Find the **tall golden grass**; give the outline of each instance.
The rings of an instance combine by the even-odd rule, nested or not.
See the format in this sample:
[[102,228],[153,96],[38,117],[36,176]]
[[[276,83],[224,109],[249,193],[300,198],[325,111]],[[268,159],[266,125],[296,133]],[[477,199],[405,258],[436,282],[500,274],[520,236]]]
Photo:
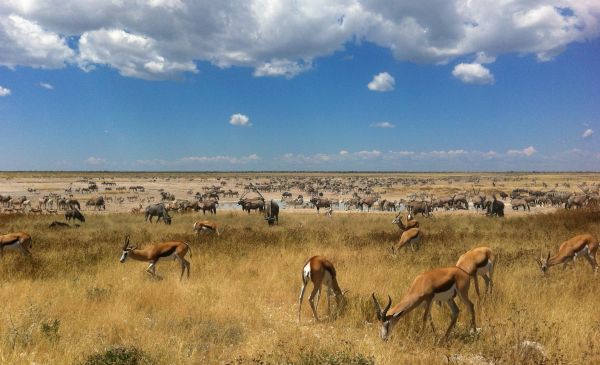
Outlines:
[[[52,230],[47,225],[56,217],[0,216],[0,232],[24,230],[33,234],[33,259],[8,251],[0,262],[0,364],[81,364],[117,345],[138,350],[155,364],[265,364],[269,363],[330,364],[468,363],[474,361],[501,363],[600,363],[600,276],[594,276],[588,263],[581,259],[573,268],[552,267],[547,277],[542,276],[534,261],[541,251],[555,250],[562,241],[584,231],[600,236],[600,213],[582,210],[499,219],[476,216],[446,216],[420,220],[426,239],[417,253],[406,249],[394,258],[388,249],[400,236],[391,222],[393,214],[334,214],[333,218],[282,212],[279,226],[269,228],[261,216],[232,212],[220,213],[214,219],[227,229],[220,237],[210,234],[195,236],[191,228],[196,214],[174,215],[172,226],[144,224],[142,216],[121,214],[92,216],[79,228]],[[494,293],[478,301],[471,287],[480,332],[474,335],[467,333],[468,317],[462,304],[458,323],[447,342],[435,342],[449,323],[449,308],[434,306],[432,312],[438,333],[420,332],[421,307],[397,324],[390,341],[381,342],[370,295],[374,291],[381,299],[389,293],[397,303],[417,274],[432,268],[452,266],[464,251],[478,245],[491,246],[497,254]],[[351,289],[345,309],[326,316],[324,299],[320,304],[321,323],[313,322],[309,306],[304,304],[301,324],[295,320],[303,261],[315,254],[325,255],[335,264],[342,289]],[[156,267],[161,279],[153,279],[144,273],[147,264],[135,261],[118,262],[125,233],[131,235],[131,242],[142,245],[178,238],[192,243],[191,278],[179,283],[179,264],[163,261]],[[522,343],[529,340],[543,346],[543,351],[526,351]]]

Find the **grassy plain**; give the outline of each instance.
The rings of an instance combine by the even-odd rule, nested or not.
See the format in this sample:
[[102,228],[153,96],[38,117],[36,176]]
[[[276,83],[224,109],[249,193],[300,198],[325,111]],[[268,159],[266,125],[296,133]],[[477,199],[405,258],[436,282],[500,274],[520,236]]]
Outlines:
[[[47,226],[56,217],[0,215],[0,232],[25,230],[33,236],[33,259],[8,251],[0,261],[0,364],[82,364],[94,354],[100,357],[114,345],[138,349],[148,364],[255,364],[278,363],[308,364],[529,363],[600,364],[600,279],[583,259],[572,268],[553,267],[543,278],[534,261],[541,251],[555,250],[563,240],[583,231],[600,236],[600,213],[582,210],[494,219],[475,215],[466,216],[448,215],[420,220],[426,237],[419,252],[403,251],[395,258],[388,251],[399,235],[396,227],[390,223],[394,214],[335,214],[332,218],[305,213],[282,212],[279,226],[269,228],[259,215],[220,211],[215,220],[227,228],[221,236],[192,234],[192,224],[198,214],[175,214],[172,226],[144,224],[142,215],[117,214],[93,215],[79,228],[52,230]],[[434,267],[452,266],[464,251],[478,245],[490,246],[498,253],[494,293],[477,302],[473,287],[470,294],[476,304],[478,335],[467,334],[468,316],[462,303],[458,322],[448,341],[437,345],[431,329],[420,332],[421,307],[399,322],[389,342],[380,341],[370,294],[374,291],[381,300],[389,293],[397,303],[416,275]],[[297,324],[297,305],[303,261],[315,254],[325,255],[335,264],[342,289],[350,289],[346,310],[326,316],[324,299],[319,306],[322,322],[313,322],[307,302],[303,307],[302,322]],[[191,279],[178,282],[179,266],[174,262],[161,262],[156,269],[163,279],[153,279],[143,272],[147,265],[136,261],[118,262],[124,234],[131,234],[132,243],[143,245],[169,239],[182,239],[192,243]],[[435,306],[432,311],[439,337],[449,322],[449,309]],[[522,341],[533,341],[543,346],[543,351],[523,351]]]

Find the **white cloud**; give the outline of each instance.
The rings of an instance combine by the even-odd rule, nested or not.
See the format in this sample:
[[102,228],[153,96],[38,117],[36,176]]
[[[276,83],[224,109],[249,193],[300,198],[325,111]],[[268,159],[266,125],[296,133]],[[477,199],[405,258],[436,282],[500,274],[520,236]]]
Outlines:
[[106,159],[92,156],[88,158],[83,162],[89,165],[102,165],[107,163],[107,161]]
[[521,150],[513,150],[515,149],[508,150],[506,154],[509,156],[524,156],[529,157],[536,153],[537,151],[532,145]]
[[374,123],[370,125],[371,127],[376,128],[382,128],[386,129],[391,128],[395,128],[395,125],[391,123],[387,122],[380,122],[378,123]]
[[253,74],[253,75],[257,77],[274,76],[284,76],[287,78],[291,78],[295,76],[312,68],[311,62],[304,63],[300,63],[287,60],[274,60],[270,62],[265,62],[264,64],[257,66]]
[[374,76],[373,80],[367,85],[368,89],[375,91],[385,92],[394,90],[395,80],[390,74],[386,72],[382,72]]
[[66,43],[65,39],[53,32],[43,29],[37,22],[29,20],[14,14],[2,14],[2,6],[0,6],[0,65],[12,68],[19,66],[27,66],[35,68],[60,68],[64,67],[65,63],[71,61],[75,53]]
[[0,97],[7,96],[11,94],[11,90],[7,88],[0,86]]
[[52,85],[48,83],[40,82],[39,85],[44,88],[49,90],[53,90],[54,89],[53,85]]
[[84,33],[79,40],[79,63],[81,68],[88,71],[93,70],[96,64],[109,66],[118,70],[121,75],[147,79],[155,79],[174,78],[182,72],[197,72],[194,62],[187,60],[180,61],[167,58],[162,54],[159,46],[155,40],[147,36],[134,34],[118,29],[101,29]]
[[583,133],[582,136],[584,139],[592,137],[592,136],[594,133],[595,132],[591,129],[590,128],[586,129]]
[[229,124],[236,126],[241,126],[248,127],[252,126],[252,123],[250,123],[249,117],[243,114],[237,113],[235,114],[234,114],[230,117]]
[[240,164],[244,164],[259,161],[261,158],[256,154],[250,154],[250,155],[238,157],[228,156],[223,155],[211,156],[195,156],[185,157],[181,159],[182,162],[187,163],[217,163]]
[[[0,3],[0,65],[57,68],[76,61],[88,70],[99,64],[117,69],[122,75],[150,79],[175,78],[186,72],[196,72],[196,61],[207,61],[219,67],[243,66],[253,68],[255,76],[278,76],[291,77],[309,69],[316,58],[328,56],[352,43],[370,42],[390,50],[397,60],[423,63],[444,64],[463,56],[474,59],[476,64],[485,64],[504,54],[534,54],[542,62],[560,54],[570,43],[592,40],[600,35],[600,5],[597,0],[560,1],[552,0],[520,1],[412,0],[330,0],[324,5],[321,1],[235,0],[209,1],[159,0],[141,1],[44,0],[5,0]],[[72,37],[71,48],[66,43],[67,37]]]
[[381,152],[377,150],[368,151],[362,150],[364,151],[361,151],[354,153],[354,155],[364,159],[371,159],[379,157],[382,153]]
[[342,150],[338,153],[343,156],[344,156],[349,154],[350,153],[346,150]]
[[464,64],[466,63],[460,63],[453,68],[452,74],[463,82],[465,83],[478,84],[493,84],[495,81],[494,77],[487,68],[478,63]]

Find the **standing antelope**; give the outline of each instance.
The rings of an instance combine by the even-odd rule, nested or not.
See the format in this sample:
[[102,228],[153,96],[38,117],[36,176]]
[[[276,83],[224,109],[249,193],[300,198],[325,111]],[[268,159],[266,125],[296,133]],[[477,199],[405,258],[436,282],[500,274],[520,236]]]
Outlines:
[[481,276],[484,280],[486,285],[486,293],[492,291],[493,283],[492,279],[495,261],[495,256],[492,250],[487,247],[476,247],[461,255],[455,267],[458,267],[465,271],[473,278],[477,295],[480,298],[480,293],[477,275]]
[[[418,248],[422,237],[420,230],[418,221],[412,219],[412,215],[410,213],[407,217],[407,223],[405,226],[401,218],[401,213],[399,213],[392,222],[392,224],[396,224],[399,228],[401,232],[400,241],[399,239],[397,250],[399,250],[407,244],[411,243],[411,249],[415,252],[415,247]],[[395,246],[392,244],[392,253],[395,254],[396,250]]]
[[540,257],[540,259],[536,260],[541,270],[544,274],[548,271],[549,267],[564,263],[564,268],[570,260],[574,263],[576,258],[581,255],[591,264],[595,274],[598,270],[598,264],[595,257],[600,242],[593,236],[589,234],[582,234],[575,236],[561,244],[558,251],[555,255],[550,256],[550,251],[546,258]]
[[407,221],[406,225],[402,222],[401,213],[398,213],[398,214],[392,222],[392,224],[394,224],[398,226],[401,231],[405,231],[412,228],[419,228],[419,223],[417,220],[413,219],[410,213],[407,217]]
[[156,277],[156,269],[155,267],[159,260],[166,260],[172,258],[178,260],[181,265],[182,270],[180,279],[181,281],[187,268],[187,273],[188,279],[190,274],[190,262],[185,259],[185,255],[190,251],[190,258],[192,255],[191,248],[188,243],[181,241],[170,241],[156,244],[149,246],[144,249],[137,249],[137,246],[129,247],[129,236],[126,236],[122,254],[120,261],[122,263],[129,257],[136,260],[150,262],[150,264],[145,271]]
[[31,256],[31,252],[29,250],[32,245],[32,238],[28,233],[24,232],[14,232],[16,233],[11,233],[0,235],[0,257],[2,257],[4,249],[9,249],[20,250],[23,254],[27,256]]
[[204,221],[198,221],[194,223],[193,228],[194,226],[194,231],[198,234],[201,232],[216,232],[218,237],[220,234],[220,232],[218,228],[218,225],[214,222],[206,220],[202,220]]
[[455,324],[460,310],[453,299],[457,294],[461,300],[466,306],[471,316],[471,326],[474,331],[476,328],[474,306],[468,296],[470,281],[470,276],[460,268],[454,267],[449,268],[440,268],[425,272],[416,277],[407,293],[400,302],[390,309],[392,301],[390,296],[388,296],[388,302],[385,308],[382,310],[373,292],[372,296],[377,317],[381,323],[380,336],[385,341],[388,337],[390,332],[399,319],[423,303],[425,308],[422,329],[424,331],[425,323],[429,318],[433,332],[435,333],[435,329],[430,312],[432,302],[436,301],[440,302],[445,301],[452,311],[452,316],[450,324],[443,337],[446,338]]
[[[328,314],[330,314],[330,296],[333,291],[339,308],[344,302],[344,294],[338,284],[336,276],[336,271],[332,263],[322,256],[313,256],[305,262],[303,267],[301,292],[299,297],[298,320],[300,323],[301,310],[304,293],[309,281],[313,282],[313,289],[309,297],[309,303],[313,313],[313,317],[318,321],[317,309],[321,291],[321,287],[324,283],[327,288],[327,298]],[[316,306],[314,302],[316,296],[317,301]]]

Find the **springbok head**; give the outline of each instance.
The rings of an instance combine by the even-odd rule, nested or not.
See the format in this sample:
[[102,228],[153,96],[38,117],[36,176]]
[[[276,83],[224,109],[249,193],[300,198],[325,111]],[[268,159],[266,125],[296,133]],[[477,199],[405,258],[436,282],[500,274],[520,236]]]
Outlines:
[[129,252],[137,248],[137,246],[129,246],[130,242],[129,236],[128,234],[125,238],[124,244],[122,248],[122,255],[120,259],[120,262],[123,263],[127,258],[129,254]]
[[401,213],[398,213],[397,215],[392,222],[392,224],[399,225],[397,224],[401,223]]
[[548,262],[550,258],[550,251],[545,259],[541,253],[540,254],[540,258],[535,261],[538,263],[539,267],[543,274],[546,274],[548,269]]
[[388,294],[388,302],[385,308],[382,310],[373,292],[372,297],[374,304],[377,317],[381,324],[380,331],[380,336],[383,341],[387,340],[388,336],[398,319],[402,312],[396,313],[390,316],[387,313],[391,306],[392,301],[390,296]]

